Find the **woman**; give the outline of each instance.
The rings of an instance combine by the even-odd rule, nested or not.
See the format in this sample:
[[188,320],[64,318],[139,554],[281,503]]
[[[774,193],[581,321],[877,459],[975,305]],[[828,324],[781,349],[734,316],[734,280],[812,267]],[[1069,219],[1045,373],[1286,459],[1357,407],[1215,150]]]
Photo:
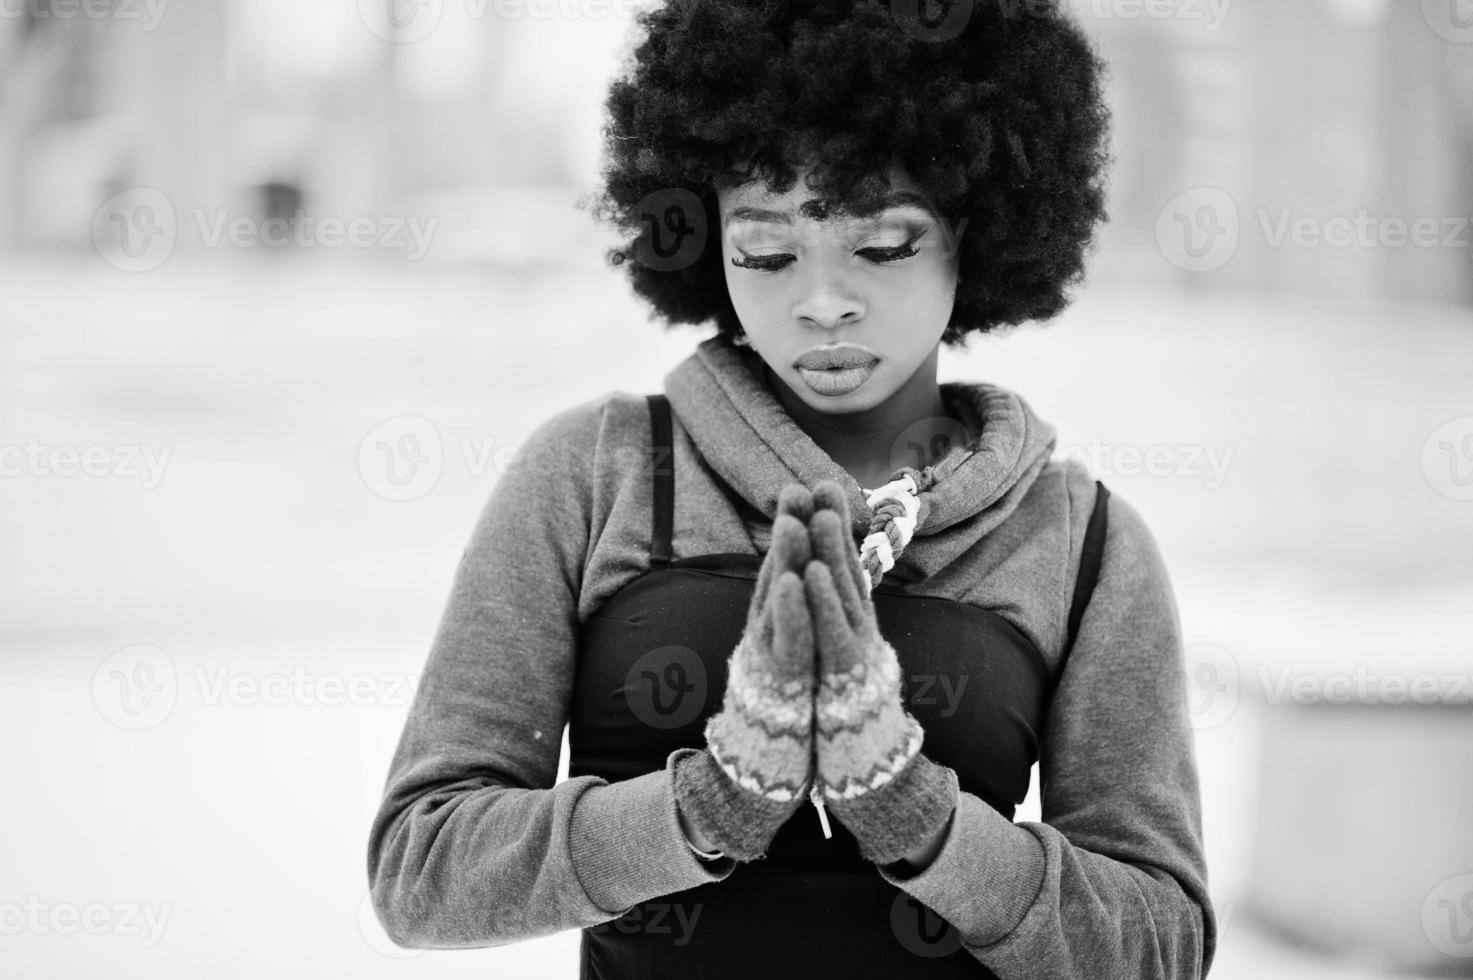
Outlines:
[[[565,410],[537,427],[493,492],[464,555],[370,834],[369,875],[377,914],[396,943],[417,948],[481,947],[582,928],[582,977],[800,976],[822,967],[855,976],[1203,977],[1215,951],[1176,606],[1160,553],[1138,513],[1073,462],[1051,461],[1055,431],[1016,394],[991,383],[937,383],[939,344],[1060,312],[1100,219],[1106,126],[1098,57],[1050,2],[973,2],[931,22],[911,8],[845,0],[798,4],[678,0],[639,15],[646,35],[609,95],[608,162],[600,212],[630,233],[613,258],[669,324],[715,322],[718,332],[667,375],[662,395],[608,394]],[[1039,762],[1043,822],[1011,822]],[[569,730],[570,778],[556,782],[563,727]]]

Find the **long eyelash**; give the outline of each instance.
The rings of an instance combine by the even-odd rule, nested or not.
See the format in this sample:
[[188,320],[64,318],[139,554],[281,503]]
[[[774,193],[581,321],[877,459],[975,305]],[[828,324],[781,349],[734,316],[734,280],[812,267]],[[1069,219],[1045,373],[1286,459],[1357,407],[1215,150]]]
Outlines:
[[883,257],[874,261],[890,263],[917,255],[919,250],[914,247],[912,242],[904,245],[887,248],[872,248],[861,250],[859,254],[878,253]]
[[733,257],[730,261],[735,267],[764,271],[778,271],[787,263],[781,260],[792,259],[791,255],[777,255],[773,256],[752,256],[740,258]]
[[[784,254],[769,256],[745,256],[741,258],[732,257],[731,262],[733,266],[761,271],[777,271],[784,267],[793,256]],[[881,264],[893,263],[916,255],[919,251],[914,246],[915,238],[903,245],[886,248],[877,247],[859,250],[857,254],[866,255],[873,253],[878,254],[880,258],[872,258],[871,261]]]

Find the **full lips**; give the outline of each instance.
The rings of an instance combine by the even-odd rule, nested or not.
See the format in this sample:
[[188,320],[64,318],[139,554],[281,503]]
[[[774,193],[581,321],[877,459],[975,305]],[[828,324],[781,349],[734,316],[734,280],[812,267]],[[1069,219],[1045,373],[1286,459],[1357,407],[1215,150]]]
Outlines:
[[821,394],[833,396],[846,394],[860,387],[872,374],[879,361],[871,361],[867,364],[841,369],[817,370],[801,367],[797,368],[800,377],[811,389]]

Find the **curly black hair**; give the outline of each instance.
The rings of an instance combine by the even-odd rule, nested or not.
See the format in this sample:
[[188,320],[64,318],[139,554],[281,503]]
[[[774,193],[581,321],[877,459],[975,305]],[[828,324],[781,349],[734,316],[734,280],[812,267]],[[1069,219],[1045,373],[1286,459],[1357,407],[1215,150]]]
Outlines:
[[1085,255],[1105,214],[1104,194],[1109,116],[1102,89],[1106,66],[1082,30],[1051,0],[953,0],[940,18],[921,17],[919,6],[945,0],[669,0],[639,13],[631,63],[611,85],[605,104],[603,187],[590,199],[595,217],[618,226],[624,243],[606,253],[610,266],[625,266],[634,288],[669,325],[714,322],[729,339],[743,332],[723,279],[716,189],[760,180],[776,193],[787,193],[799,169],[810,170],[805,184],[835,211],[868,216],[878,210],[896,164],[926,190],[942,216],[961,233],[959,283],[943,343],[963,346],[968,334],[1053,317],[1070,302],[1065,290],[1083,280]]

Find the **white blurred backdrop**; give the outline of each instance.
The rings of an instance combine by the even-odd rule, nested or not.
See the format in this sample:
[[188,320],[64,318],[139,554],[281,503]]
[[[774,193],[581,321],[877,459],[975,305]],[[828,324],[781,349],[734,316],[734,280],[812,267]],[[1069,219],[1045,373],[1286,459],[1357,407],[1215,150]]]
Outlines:
[[[712,328],[663,331],[601,257],[610,238],[573,204],[597,185],[603,94],[628,40],[634,4],[585,0],[419,0],[397,33],[379,0],[0,0],[0,737],[10,789],[0,815],[0,974],[9,977],[573,977],[577,933],[489,950],[418,952],[393,947],[367,907],[366,837],[413,688],[474,519],[518,442],[551,413],[612,389],[648,393]],[[1185,630],[1210,876],[1222,940],[1211,976],[1288,978],[1473,975],[1473,54],[1473,10],[1466,0],[1075,0],[1110,61],[1116,127],[1109,223],[1076,303],[1058,320],[942,354],[942,376],[1013,386],[1060,429],[1060,442],[1144,513],[1171,567]],[[412,480],[377,447],[419,437]]]

